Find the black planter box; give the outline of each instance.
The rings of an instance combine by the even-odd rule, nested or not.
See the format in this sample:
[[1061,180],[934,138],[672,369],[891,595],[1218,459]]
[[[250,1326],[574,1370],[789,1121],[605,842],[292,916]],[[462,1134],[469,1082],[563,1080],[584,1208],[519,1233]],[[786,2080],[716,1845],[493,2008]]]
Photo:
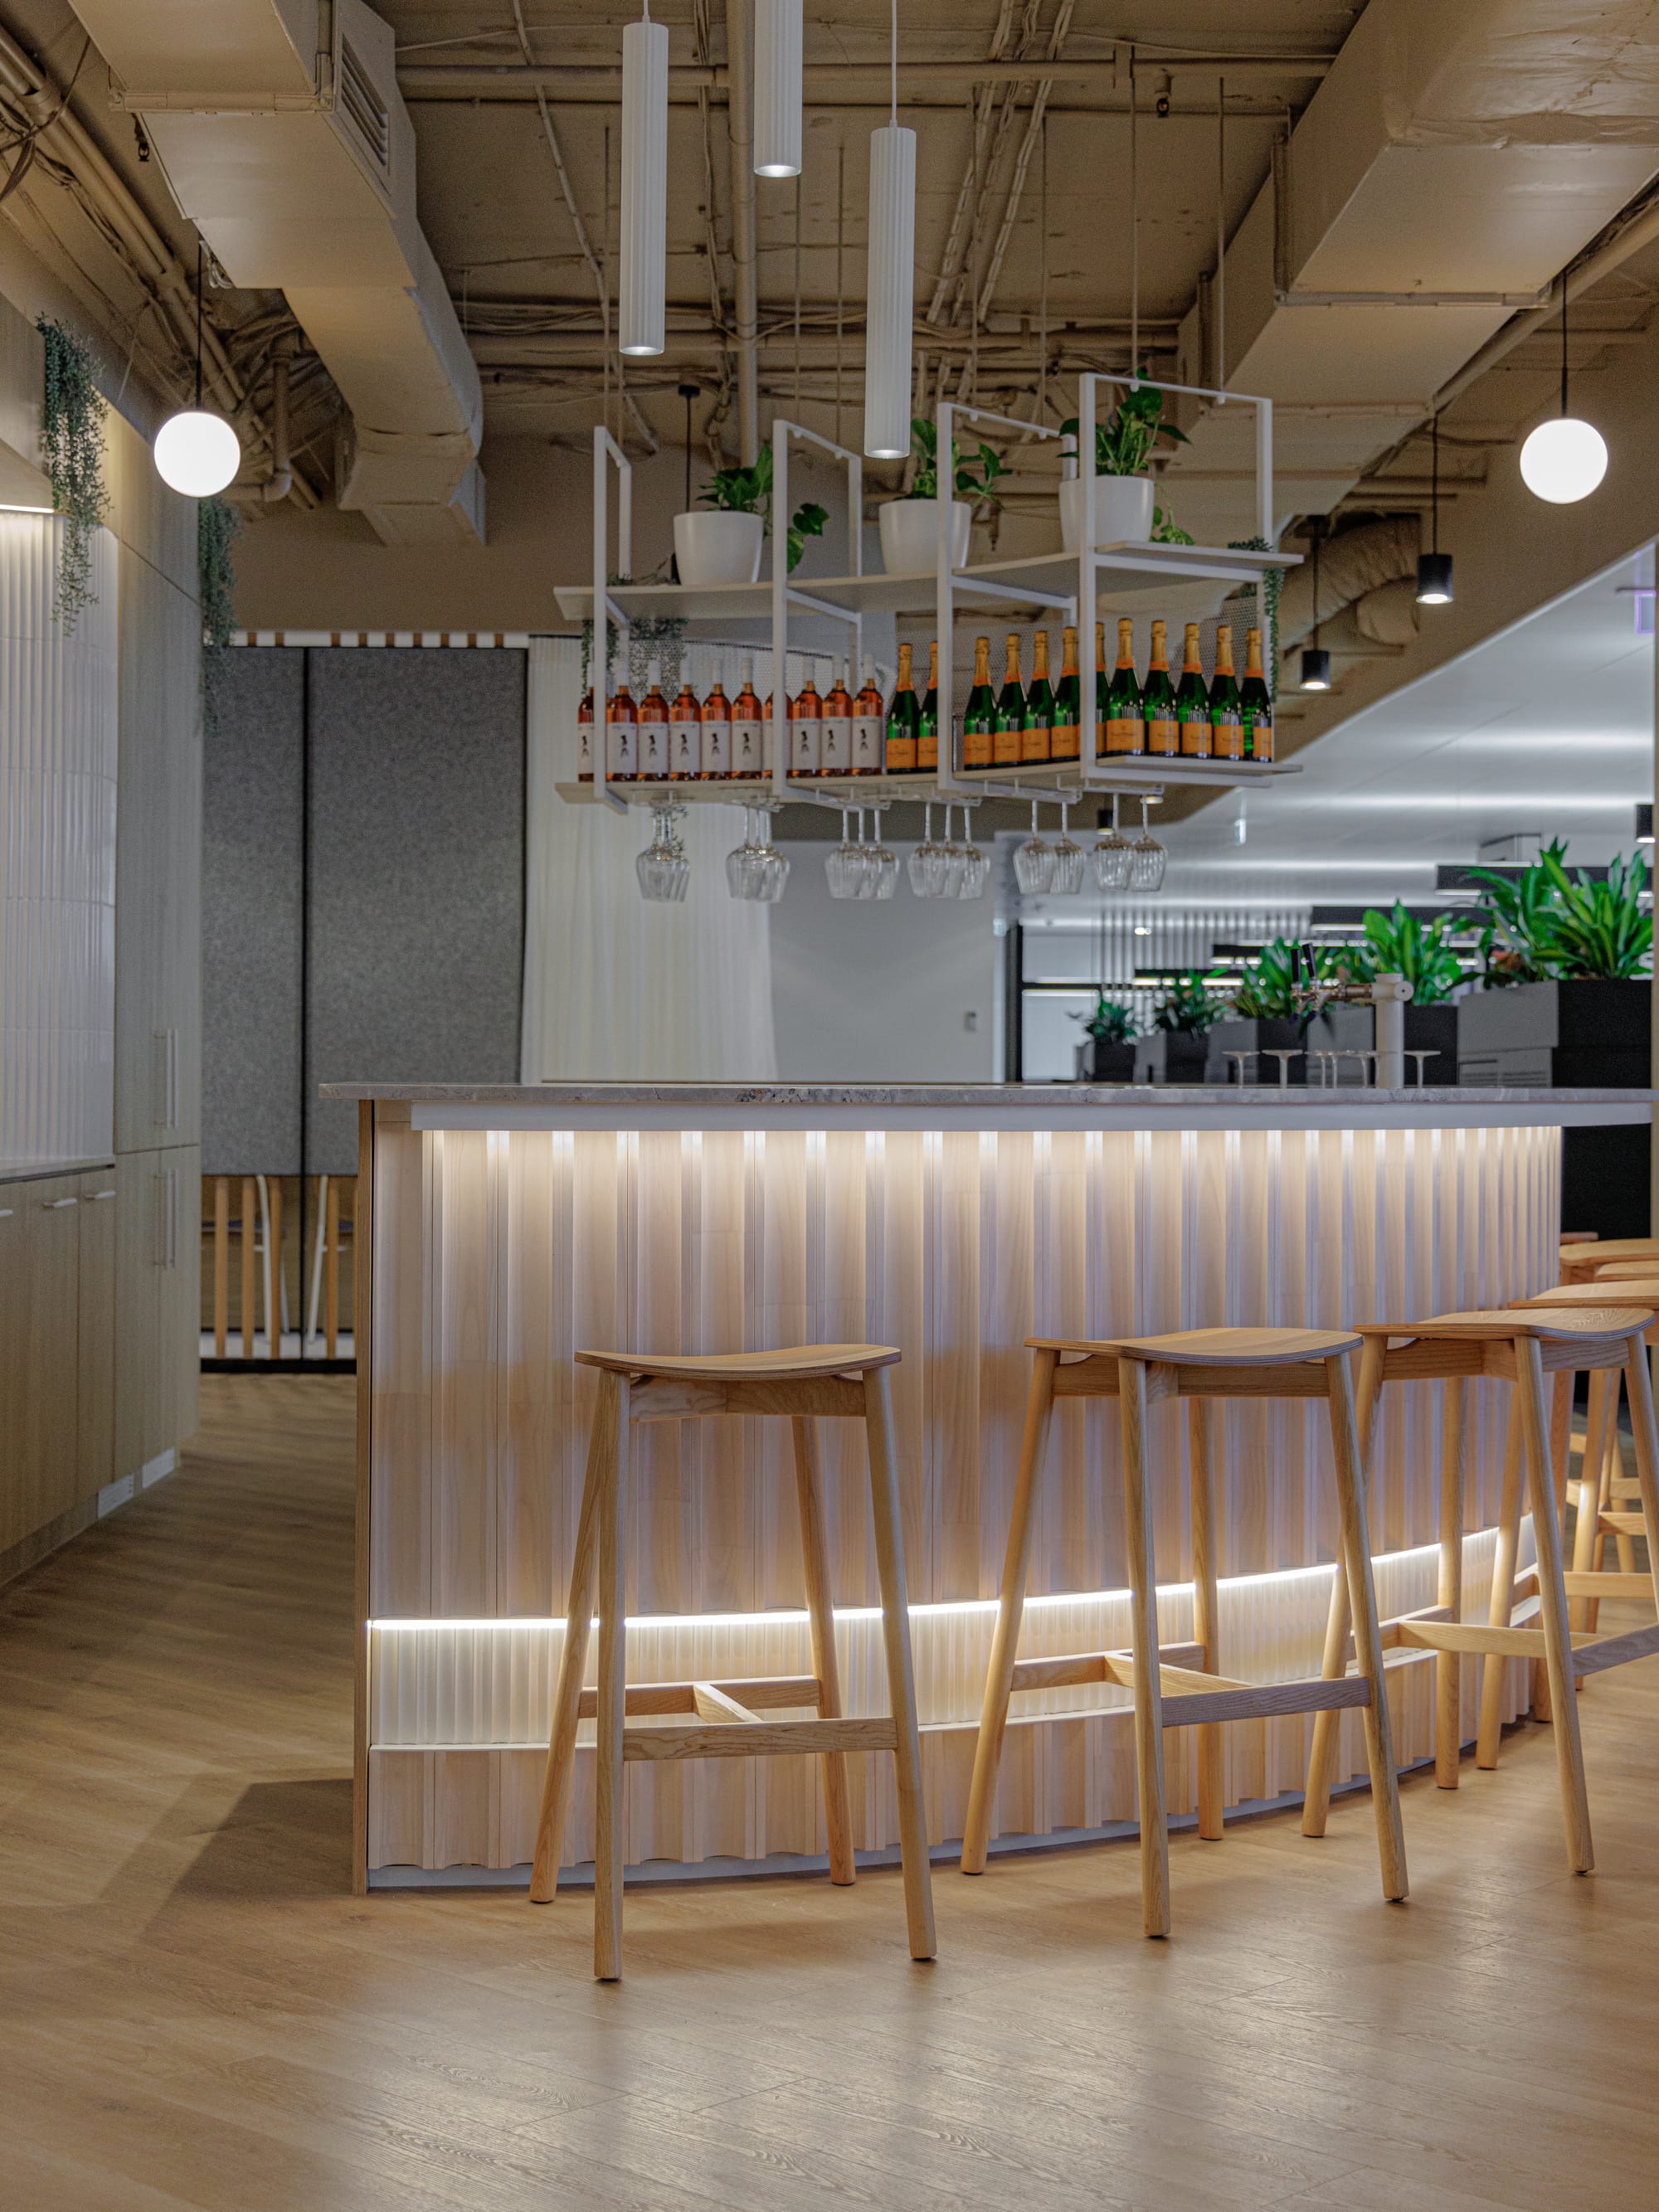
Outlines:
[[1091,1083],[1129,1085],[1135,1080],[1136,1044],[1133,1042],[1119,1045],[1087,1036],[1077,1050],[1077,1080]]
[[[1422,1080],[1426,1085],[1455,1085],[1459,1080],[1459,1018],[1457,1003],[1448,1002],[1419,1006],[1408,1001],[1404,1011],[1404,1046],[1408,1055],[1415,1050],[1436,1054],[1422,1064]],[[1418,1079],[1418,1065],[1408,1059],[1406,1073],[1407,1084],[1414,1085]]]
[[1143,1084],[1202,1084],[1207,1080],[1207,1036],[1203,1034],[1158,1030],[1136,1042],[1134,1081]]
[[[1360,1052],[1371,1049],[1374,1017],[1370,1006],[1331,1006],[1305,1027],[1294,1018],[1235,1019],[1218,1024],[1208,1033],[1206,1082],[1224,1085],[1237,1079],[1228,1053],[1253,1052],[1260,1055],[1249,1077],[1255,1083],[1278,1084],[1280,1062],[1265,1055],[1272,1050],[1293,1051],[1303,1056],[1289,1064],[1289,1082],[1292,1086],[1306,1085],[1311,1079],[1307,1054],[1334,1051]],[[1359,1062],[1350,1060],[1340,1069],[1342,1080],[1350,1085],[1365,1079]]]

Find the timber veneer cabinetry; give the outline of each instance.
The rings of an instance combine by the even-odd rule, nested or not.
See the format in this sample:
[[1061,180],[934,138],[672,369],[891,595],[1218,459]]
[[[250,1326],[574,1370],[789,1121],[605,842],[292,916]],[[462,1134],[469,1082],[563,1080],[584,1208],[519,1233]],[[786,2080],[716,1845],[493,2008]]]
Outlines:
[[122,1474],[135,1473],[191,1433],[197,1425],[200,1285],[199,1149],[193,1146],[125,1154],[119,1162],[119,1198],[115,1274],[116,1365],[119,1383],[116,1397],[115,1463]]

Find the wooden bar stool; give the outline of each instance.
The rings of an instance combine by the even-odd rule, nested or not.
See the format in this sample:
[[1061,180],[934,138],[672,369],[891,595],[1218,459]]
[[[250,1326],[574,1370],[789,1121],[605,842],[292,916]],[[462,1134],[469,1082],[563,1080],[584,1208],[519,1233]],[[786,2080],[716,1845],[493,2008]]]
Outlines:
[[[822,1758],[832,1881],[850,1885],[854,1869],[844,1753],[888,1749],[895,1755],[903,1886],[911,1956],[933,1959],[935,1943],[888,1368],[902,1357],[894,1348],[853,1344],[684,1358],[579,1350],[576,1362],[600,1370],[532,1875],[532,1901],[553,1900],[569,1799],[578,1717],[596,1718],[595,1862],[595,1977],[619,1979],[623,1869],[623,1766],[632,1760],[818,1753]],[[785,1416],[791,1419],[814,1673],[811,1677],[625,1686],[625,1534],[630,1431],[635,1423],[720,1414]],[[866,1425],[890,1718],[842,1717],[823,1508],[813,1423],[824,1416],[861,1419]],[[600,1618],[598,1688],[582,1689],[596,1583]],[[629,1715],[693,1716],[690,1725],[628,1727]],[[760,1712],[811,1705],[817,1718],[767,1722]]]
[[[1659,1650],[1659,1626],[1601,1640],[1570,1632],[1566,1598],[1580,1578],[1564,1571],[1558,1501],[1548,1451],[1544,1374],[1623,1366],[1638,1412],[1638,1465],[1659,1527],[1652,1405],[1642,1345],[1650,1316],[1633,1308],[1520,1308],[1449,1314],[1420,1322],[1365,1325],[1360,1384],[1361,1435],[1368,1438],[1378,1394],[1385,1381],[1444,1379],[1458,1386],[1448,1392],[1441,1474],[1439,1601],[1436,1606],[1382,1625],[1383,1648],[1426,1649],[1437,1652],[1436,1778],[1442,1787],[1457,1787],[1462,1656],[1541,1660],[1547,1668],[1571,1865],[1586,1874],[1594,1863],[1573,1679]],[[1471,1376],[1496,1376],[1517,1386],[1506,1452],[1489,1620],[1486,1626],[1461,1620],[1463,1512],[1462,1384]],[[1323,1833],[1336,1754],[1336,1729],[1322,1717],[1316,1725],[1304,1814],[1304,1833]],[[1478,1765],[1494,1765],[1501,1679],[1492,1666],[1484,1680]],[[1523,1447],[1539,1564],[1516,1575]],[[1343,1594],[1334,1590],[1323,1663],[1328,1676],[1343,1671],[1348,1638]],[[1512,1613],[1517,1595],[1534,1600],[1540,1626],[1516,1626]]]
[[1610,1265],[1635,1262],[1659,1266],[1659,1238],[1637,1238],[1564,1242],[1559,1248],[1562,1282],[1568,1283],[1595,1279]]
[[[1011,1694],[1021,1690],[1102,1680],[1133,1689],[1144,1917],[1148,1936],[1166,1935],[1170,1923],[1162,1733],[1164,1726],[1199,1726],[1200,1835],[1213,1840],[1222,1833],[1221,1723],[1347,1705],[1364,1707],[1385,1897],[1407,1895],[1406,1864],[1381,1657],[1348,1358],[1358,1339],[1348,1333],[1274,1328],[1218,1328],[1114,1340],[1029,1339],[1035,1358],[995,1635],[984,1698],[962,1860],[964,1873],[983,1872]],[[1218,1644],[1219,1522],[1212,1487],[1208,1401],[1227,1398],[1325,1398],[1328,1406],[1342,1540],[1342,1571],[1355,1590],[1362,1672],[1355,1676],[1256,1685],[1223,1674]],[[1132,1650],[1018,1663],[1017,1653],[1029,1566],[1035,1498],[1055,1397],[1118,1396],[1122,1434],[1127,1547],[1132,1588]],[[1145,1435],[1148,1404],[1167,1398],[1188,1401],[1196,1666],[1169,1663],[1189,1654],[1159,1651]]]

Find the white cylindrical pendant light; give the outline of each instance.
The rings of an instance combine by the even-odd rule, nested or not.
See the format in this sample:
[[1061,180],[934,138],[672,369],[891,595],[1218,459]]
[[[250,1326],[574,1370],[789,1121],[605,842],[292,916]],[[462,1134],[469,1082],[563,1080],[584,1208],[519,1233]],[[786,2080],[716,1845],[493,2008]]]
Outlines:
[[619,351],[627,356],[653,356],[663,353],[665,341],[665,246],[669,38],[667,27],[647,16],[625,26],[623,35],[623,82]]
[[756,175],[777,178],[799,175],[802,167],[802,93],[803,0],[754,0],[753,125],[753,164]]
[[916,134],[909,129],[892,124],[872,133],[870,162],[864,453],[872,459],[902,458],[910,451]]

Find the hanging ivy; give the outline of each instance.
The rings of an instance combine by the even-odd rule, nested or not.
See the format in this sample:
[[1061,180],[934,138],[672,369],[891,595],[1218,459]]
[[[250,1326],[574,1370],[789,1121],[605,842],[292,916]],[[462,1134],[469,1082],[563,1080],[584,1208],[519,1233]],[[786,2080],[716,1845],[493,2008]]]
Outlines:
[[104,520],[108,499],[104,477],[103,402],[95,387],[92,352],[79,334],[56,320],[42,317],[35,324],[45,342],[45,374],[43,442],[56,511],[64,522],[58,542],[55,616],[66,635],[72,634],[80,613],[94,597],[91,586],[93,533]]
[[[1275,567],[1266,568],[1261,580],[1268,633],[1267,677],[1269,689],[1273,696],[1277,696],[1279,662],[1279,611],[1284,578],[1284,569]],[[1242,540],[1229,541],[1230,550],[1269,552],[1278,549],[1260,535]]]
[[[659,617],[638,616],[629,626],[629,656],[628,682],[637,694],[643,687],[649,659],[659,659],[663,683],[672,690],[679,688],[686,628],[685,617],[672,615]],[[594,626],[591,618],[583,623],[581,682],[584,693],[589,688]],[[607,665],[614,659],[620,635],[614,622],[607,618],[606,629]],[[613,577],[611,580],[617,584],[632,580]]]
[[200,608],[206,644],[216,648],[226,647],[235,627],[234,545],[244,527],[240,513],[219,495],[200,500],[198,507],[198,540]]

